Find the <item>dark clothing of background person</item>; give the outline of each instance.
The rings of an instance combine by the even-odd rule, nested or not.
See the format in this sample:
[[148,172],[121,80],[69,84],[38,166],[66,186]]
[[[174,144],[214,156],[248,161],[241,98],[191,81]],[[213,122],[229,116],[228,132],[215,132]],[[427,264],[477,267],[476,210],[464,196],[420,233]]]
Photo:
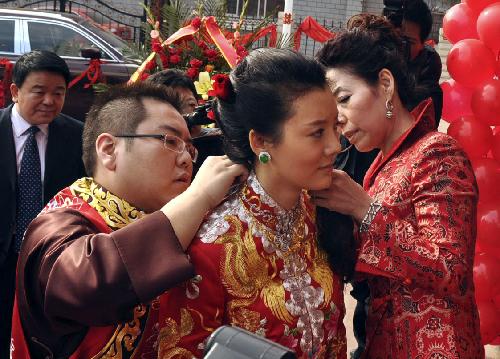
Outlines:
[[198,152],[198,158],[196,162],[193,166],[193,176],[196,174],[203,163],[208,156],[219,156],[224,155],[223,142],[222,134],[218,128],[212,128],[206,129],[202,128],[202,135],[198,137],[193,138],[193,145],[197,148]]
[[435,120],[436,122],[435,127],[437,130],[441,118],[443,103],[443,93],[439,83],[442,70],[442,64],[438,53],[430,45],[425,45],[421,51],[414,59],[409,61],[408,64],[409,71],[413,74],[416,85],[416,90],[411,102],[410,103],[411,110],[424,100],[431,97],[434,105]]
[[[17,164],[11,117],[13,105],[0,110],[0,201],[3,213],[0,217],[0,282],[2,287],[0,291],[0,358],[8,358],[10,349],[12,307],[15,289],[15,273],[18,254],[14,249],[14,243],[16,208]],[[82,159],[82,135],[83,125],[78,121],[60,113],[48,126],[48,139],[45,157],[45,172],[43,184],[43,198],[45,204],[60,190],[70,184],[76,179],[85,175]]]
[[[351,281],[353,289],[350,293],[353,298],[357,300],[353,318],[353,327],[354,335],[358,344],[358,348],[351,354],[351,358],[359,358],[364,350],[366,342],[366,332],[365,325],[367,314],[367,303],[370,293],[367,281]],[[353,146],[348,150],[337,155],[334,165],[335,168],[340,169],[344,171],[359,184],[362,185],[365,174],[368,169],[377,155],[379,151],[375,150],[368,152],[360,152]],[[342,136],[341,139],[342,149],[346,148],[351,145],[346,138]]]

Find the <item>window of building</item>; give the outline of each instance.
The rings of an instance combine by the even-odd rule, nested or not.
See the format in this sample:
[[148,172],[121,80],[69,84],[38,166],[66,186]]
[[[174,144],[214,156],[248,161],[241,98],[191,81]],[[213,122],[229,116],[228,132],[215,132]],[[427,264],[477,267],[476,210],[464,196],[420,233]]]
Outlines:
[[0,52],[14,53],[14,44],[15,24],[15,20],[0,20]]
[[[263,17],[268,16],[278,11],[284,11],[284,0],[249,0],[246,15],[250,16],[259,17]],[[240,15],[242,11],[245,0],[227,0],[227,10],[229,14]]]

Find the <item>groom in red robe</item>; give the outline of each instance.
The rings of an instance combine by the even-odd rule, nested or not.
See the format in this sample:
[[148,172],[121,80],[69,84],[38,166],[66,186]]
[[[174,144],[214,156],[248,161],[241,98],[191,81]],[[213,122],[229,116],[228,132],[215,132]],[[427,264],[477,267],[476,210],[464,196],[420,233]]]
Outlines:
[[114,88],[99,97],[87,116],[83,137],[83,158],[89,177],[78,180],[55,196],[27,229],[19,257],[17,272],[16,300],[14,309],[11,351],[12,358],[138,358],[156,357],[157,317],[157,296],[178,283],[190,278],[195,273],[185,251],[206,212],[220,201],[235,178],[245,173],[242,166],[234,164],[224,156],[208,158],[190,187],[192,164],[197,158],[185,121],[178,111],[180,103],[175,95],[162,87],[143,83],[127,87]]

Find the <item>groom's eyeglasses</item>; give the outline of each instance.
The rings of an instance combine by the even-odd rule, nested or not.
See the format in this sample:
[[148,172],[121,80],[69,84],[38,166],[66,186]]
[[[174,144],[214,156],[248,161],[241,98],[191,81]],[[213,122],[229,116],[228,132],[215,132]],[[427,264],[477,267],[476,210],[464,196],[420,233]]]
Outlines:
[[179,154],[184,153],[182,152],[187,151],[190,156],[193,163],[197,161],[198,155],[198,151],[192,143],[186,142],[180,138],[174,135],[164,134],[165,135],[153,134],[121,134],[119,135],[114,135],[115,137],[122,138],[154,138],[162,141],[165,148]]

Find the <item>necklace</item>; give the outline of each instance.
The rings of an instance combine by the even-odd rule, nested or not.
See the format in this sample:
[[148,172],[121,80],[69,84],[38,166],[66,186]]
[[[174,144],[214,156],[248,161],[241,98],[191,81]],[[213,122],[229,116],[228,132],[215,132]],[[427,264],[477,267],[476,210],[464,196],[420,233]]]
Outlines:
[[[284,256],[294,253],[301,245],[301,238],[305,233],[305,217],[301,199],[293,209],[286,211],[280,211],[283,213],[276,213],[271,209],[272,215],[269,215],[269,210],[263,209],[258,206],[257,211],[255,211],[256,208],[252,206],[248,209],[244,195],[245,191],[241,191],[239,198],[244,208],[251,216],[254,220],[253,222],[261,233],[265,234],[266,238],[271,244],[274,250],[278,251]],[[263,218],[272,219],[270,223],[274,229],[263,223]]]

